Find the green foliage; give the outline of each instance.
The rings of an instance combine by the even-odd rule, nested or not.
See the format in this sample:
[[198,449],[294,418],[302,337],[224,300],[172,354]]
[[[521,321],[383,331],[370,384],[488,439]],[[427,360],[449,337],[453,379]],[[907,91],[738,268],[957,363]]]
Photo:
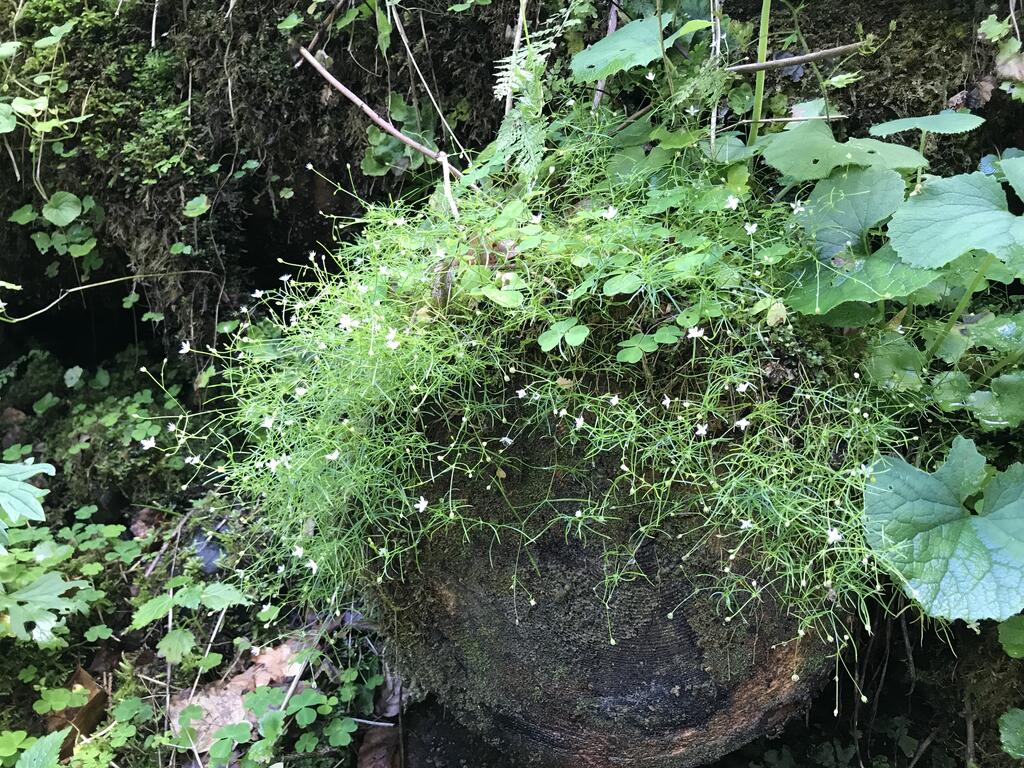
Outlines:
[[932,617],[973,621],[983,619],[1003,620],[1024,609],[1024,464],[1015,464],[1004,472],[990,474],[984,457],[977,451],[973,441],[957,437],[945,462],[931,475],[897,458],[883,458],[872,467],[872,477],[865,492],[865,517],[868,543],[914,600]]
[[938,114],[918,117],[903,118],[875,125],[870,128],[871,135],[885,137],[908,130],[919,130],[923,132],[942,134],[956,134],[968,132],[976,129],[985,122],[985,119],[967,112],[956,112],[949,109]]
[[[359,167],[367,176],[382,176],[390,172],[399,175],[406,172],[419,170],[425,162],[425,157],[388,133],[372,125],[367,128],[369,145]],[[437,114],[425,106],[410,107],[399,94],[391,93],[389,101],[389,114],[392,121],[403,133],[433,150],[437,150],[435,139]]]
[[44,513],[40,500],[47,494],[48,490],[38,488],[26,481],[40,474],[54,476],[55,468],[48,464],[27,464],[0,464],[0,509],[3,513],[0,517],[0,549],[8,543],[7,530],[10,526],[26,520],[40,521],[44,519]]
[[59,764],[59,757],[62,744],[71,729],[70,727],[52,733],[37,740],[23,752],[16,764],[16,768],[53,768]]
[[1005,652],[1012,658],[1017,659],[1024,658],[1024,616],[1018,615],[1009,618],[1001,622],[998,629],[999,640]]
[[1015,708],[1005,713],[999,720],[999,727],[1001,740],[1004,751],[1013,758],[1019,760],[1024,759],[1024,710]]
[[710,27],[712,22],[704,20],[692,20],[685,23],[673,34],[665,36],[663,31],[672,23],[673,15],[667,12],[659,17],[655,16],[631,21],[574,56],[571,62],[571,69],[575,82],[594,82],[633,68],[643,66],[662,56],[663,49],[670,47],[677,38]]

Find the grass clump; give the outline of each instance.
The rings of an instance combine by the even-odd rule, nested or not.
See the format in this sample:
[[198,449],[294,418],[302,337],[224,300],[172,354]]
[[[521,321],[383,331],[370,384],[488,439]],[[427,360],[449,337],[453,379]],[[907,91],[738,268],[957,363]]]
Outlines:
[[[902,438],[899,428],[816,333],[788,323],[780,300],[786,266],[808,252],[778,205],[746,210],[747,189],[729,183],[697,148],[680,152],[625,153],[613,126],[578,110],[553,123],[557,137],[536,178],[503,191],[496,186],[460,195],[455,209],[441,197],[418,212],[397,206],[373,207],[359,223],[363,229],[330,259],[316,257],[265,304],[269,319],[241,334],[224,357],[226,386],[234,402],[217,423],[228,453],[218,468],[227,487],[259,507],[248,552],[292,575],[300,598],[319,603],[351,597],[363,586],[403,573],[423,537],[446,526],[479,527],[531,537],[553,526],[564,526],[568,535],[605,537],[612,521],[630,520],[633,536],[605,541],[606,598],[621,579],[636,577],[635,553],[646,540],[698,530],[722,552],[721,608],[730,617],[770,589],[808,626],[829,626],[854,611],[867,618],[866,602],[879,587],[858,520],[865,465]],[[469,479],[485,477],[499,496],[510,465],[547,460],[519,448],[547,440],[556,444],[551,472],[578,472],[610,458],[618,468],[606,491],[581,499],[573,516],[515,508],[491,520],[460,490]],[[734,558],[753,568],[731,568]]]

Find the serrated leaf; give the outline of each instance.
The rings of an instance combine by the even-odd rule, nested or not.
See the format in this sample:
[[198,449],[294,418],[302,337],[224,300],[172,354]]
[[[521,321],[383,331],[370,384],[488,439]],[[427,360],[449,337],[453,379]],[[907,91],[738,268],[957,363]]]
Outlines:
[[927,161],[917,150],[872,139],[851,139],[843,144],[836,141],[829,126],[822,121],[806,121],[788,130],[764,138],[766,144],[763,154],[765,161],[785,175],[797,181],[807,181],[827,178],[838,167],[851,165],[866,166],[896,170],[913,170],[927,166]]
[[904,200],[905,184],[901,175],[895,171],[881,168],[866,168],[854,167],[840,171],[817,183],[806,203],[804,212],[799,217],[801,225],[814,238],[820,254],[824,258],[830,258],[851,248],[865,253],[864,245],[868,231],[877,224],[892,215]]
[[207,585],[203,588],[200,601],[204,607],[214,611],[218,611],[230,607],[249,604],[249,601],[242,592],[232,585],[220,582],[216,582]]
[[171,664],[180,664],[186,655],[190,653],[195,646],[195,636],[191,631],[177,628],[168,632],[157,644],[158,655],[164,658]]
[[72,728],[68,727],[60,731],[48,734],[32,743],[21,755],[16,764],[16,768],[57,768],[60,764],[60,755],[62,744]]
[[174,605],[173,597],[170,594],[164,593],[150,599],[138,608],[135,612],[132,623],[130,627],[132,630],[139,629],[153,622],[164,618]]
[[[54,466],[47,464],[16,464],[0,464],[0,507],[6,515],[8,523],[16,523],[22,520],[42,521],[46,518],[40,501],[49,491],[37,488],[27,481],[38,474],[55,475]],[[0,545],[6,545],[6,524],[0,519]]]
[[873,136],[885,137],[908,130],[922,130],[930,133],[945,134],[958,134],[968,132],[979,127],[985,122],[985,119],[967,112],[957,112],[950,110],[944,110],[938,114],[925,116],[903,118],[885,122],[871,127],[868,132]]
[[57,227],[65,227],[74,221],[82,212],[82,204],[80,198],[72,193],[64,191],[58,191],[53,194],[42,209],[42,216]]
[[[872,467],[872,476],[865,491],[865,529],[868,543],[911,597],[932,617],[954,620],[1006,619],[1024,609],[1024,465],[1016,464],[988,480],[984,459],[971,441],[957,436],[945,462],[931,475],[894,456],[883,458]],[[977,493],[984,487],[984,496],[975,508],[968,507]]]
[[661,56],[662,46],[668,47],[683,30],[663,39],[663,31],[672,20],[672,14],[666,13],[660,17],[651,17],[632,21],[573,56],[570,67],[575,82],[580,83],[602,80],[622,71],[646,65]]
[[940,271],[913,267],[902,262],[887,244],[866,258],[853,254],[824,263],[816,259],[808,261],[795,271],[794,282],[786,299],[788,306],[803,314],[825,314],[841,304],[856,302],[874,303],[878,301],[906,297],[940,278]]
[[1000,737],[1003,750],[1014,759],[1024,760],[1024,710],[1015,708],[1008,711],[1000,717],[999,722]]
[[1024,373],[1015,372],[998,376],[990,382],[988,390],[979,390],[971,393],[967,400],[967,405],[974,416],[984,428],[992,430],[1014,428],[1024,424]]
[[945,178],[930,179],[924,184],[919,194],[910,198],[897,210],[888,226],[891,244],[903,261],[916,266],[931,268],[941,267],[971,250],[982,250],[1005,258],[1017,244],[1024,241],[1024,220],[1009,213],[1005,194],[999,182],[983,173],[977,172]]
[[0,595],[0,612],[7,612],[10,631],[18,638],[44,644],[54,639],[53,630],[60,622],[60,617],[80,608],[82,603],[62,596],[67,592],[88,587],[88,583],[82,580],[66,581],[60,572],[50,571],[45,573],[29,585],[7,595]]
[[999,623],[998,632],[999,641],[1007,655],[1015,659],[1024,658],[1024,616],[1017,615]]

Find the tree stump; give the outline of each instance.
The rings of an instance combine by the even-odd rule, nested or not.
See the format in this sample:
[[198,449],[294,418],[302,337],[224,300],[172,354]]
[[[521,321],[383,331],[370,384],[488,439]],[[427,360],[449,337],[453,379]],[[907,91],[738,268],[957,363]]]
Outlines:
[[[465,725],[516,757],[518,764],[549,767],[668,766],[675,768],[703,764],[777,729],[820,689],[832,666],[824,646],[806,637],[798,640],[795,624],[766,596],[729,622],[720,611],[711,574],[723,568],[723,554],[709,545],[695,549],[693,532],[657,536],[641,547],[625,578],[610,583],[603,565],[605,553],[616,543],[592,534],[583,542],[557,525],[528,546],[520,535],[478,530],[468,534],[458,525],[421,546],[416,567],[386,591],[396,615],[388,618],[399,666],[408,682],[431,691]],[[480,482],[453,494],[470,502],[479,518],[494,520],[497,507],[535,510],[535,519],[574,515],[573,502],[550,500],[587,498],[580,485],[548,470],[533,470],[506,478],[503,495]],[[630,525],[624,508],[622,531],[627,538]],[[680,532],[693,524],[678,520]]]

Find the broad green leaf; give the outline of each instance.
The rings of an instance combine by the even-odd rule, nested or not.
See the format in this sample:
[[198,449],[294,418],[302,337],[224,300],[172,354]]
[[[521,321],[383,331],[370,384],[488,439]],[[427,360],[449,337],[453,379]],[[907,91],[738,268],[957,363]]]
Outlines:
[[0,612],[7,612],[10,632],[21,640],[33,640],[42,645],[54,639],[53,629],[60,623],[60,617],[81,608],[82,602],[62,596],[67,592],[86,588],[90,585],[85,580],[65,581],[61,573],[54,571],[48,571],[27,586],[14,592],[0,596]]
[[998,376],[989,383],[989,389],[976,391],[970,394],[967,400],[967,406],[981,425],[987,429],[993,430],[1019,427],[1024,421],[1024,373],[1016,372]]
[[818,182],[806,203],[800,222],[807,232],[814,237],[821,256],[826,259],[852,248],[864,252],[867,233],[872,227],[892,215],[904,200],[905,184],[900,174],[895,171],[881,168],[855,168],[846,169]]
[[882,300],[903,298],[928,285],[939,277],[939,271],[912,267],[900,261],[890,246],[886,244],[876,252],[866,257],[854,254],[845,255],[824,263],[817,259],[810,260],[797,270],[794,283],[785,299],[788,306],[803,314],[825,314],[837,306],[851,302],[873,303]]
[[603,295],[610,297],[622,294],[633,294],[642,287],[643,282],[640,276],[630,271],[629,273],[619,274],[608,279],[603,286]]
[[206,213],[210,208],[210,202],[208,198],[205,194],[201,194],[187,201],[182,213],[187,217],[192,218],[198,217]]
[[515,308],[519,306],[523,303],[525,297],[520,291],[508,289],[500,289],[492,285],[482,287],[480,293],[498,305],[504,308]]
[[53,194],[42,210],[43,217],[58,227],[65,227],[74,221],[82,212],[82,203],[78,196],[65,191],[58,191]]
[[21,225],[25,225],[35,221],[38,217],[35,211],[34,206],[30,204],[26,204],[15,211],[8,217],[8,221]]
[[0,43],[0,60],[5,60],[13,57],[23,44],[17,41],[8,41],[6,42]]
[[1024,616],[1016,615],[1000,623],[998,629],[999,641],[1007,655],[1016,659],[1024,658]]
[[[986,619],[1004,620],[1024,609],[1024,464],[1017,464],[989,479],[984,459],[972,441],[957,436],[945,462],[931,475],[896,457],[886,457],[875,463],[865,494],[865,527],[868,543],[912,598],[932,617],[970,621]],[[980,490],[985,489],[980,502],[975,501]]]
[[1018,196],[1024,199],[1024,156],[1019,156],[1015,157],[1005,157],[1000,162],[1000,167],[1007,180]]
[[211,610],[216,611],[235,606],[246,605],[250,602],[241,591],[232,585],[220,582],[216,582],[207,585],[203,588],[200,600],[203,606]]
[[885,137],[908,130],[920,130],[940,134],[957,134],[971,131],[979,127],[985,122],[985,119],[967,112],[957,112],[950,110],[944,110],[938,114],[925,116],[903,118],[882,123],[871,127],[869,131],[871,135]]
[[971,250],[983,250],[1005,258],[1014,246],[1024,241],[1024,220],[1009,213],[1005,194],[999,182],[983,173],[977,172],[945,178],[928,179],[919,194],[908,199],[895,213],[888,226],[891,244],[903,261],[916,266],[931,268],[941,267]]
[[921,377],[924,367],[923,355],[918,348],[897,333],[888,333],[872,344],[865,365],[869,378],[876,386],[896,391],[918,391],[924,386]]
[[1000,717],[999,722],[1000,737],[1003,750],[1014,759],[1024,760],[1024,710],[1015,708],[1008,711]]
[[47,109],[48,105],[48,98],[44,96],[40,96],[33,99],[28,99],[24,97],[16,97],[9,103],[15,113],[27,116],[34,117]]
[[0,102],[0,134],[10,133],[14,131],[17,125],[17,119],[14,111],[10,104]]
[[564,337],[565,343],[571,347],[580,346],[586,339],[589,336],[590,330],[586,325],[578,324],[566,331]]
[[164,618],[174,605],[174,601],[172,595],[163,593],[150,599],[136,610],[130,627],[132,630],[139,629],[153,622]]
[[175,628],[167,633],[157,644],[158,655],[164,658],[171,664],[179,664],[192,650],[195,646],[195,637],[191,631],[179,628]]
[[666,13],[661,16],[661,25],[657,16],[635,20],[619,28],[614,32],[573,56],[570,66],[575,83],[592,82],[607,78],[619,72],[648,64],[661,56],[662,44],[667,48],[687,27],[662,40],[663,31],[672,20],[672,14]]
[[896,170],[914,170],[927,166],[927,161],[917,150],[872,139],[851,139],[843,144],[836,141],[829,126],[824,121],[814,120],[801,123],[791,130],[783,131],[765,138],[766,146],[763,153],[764,161],[795,181],[807,181],[827,178],[838,167],[850,165],[875,167]]
[[60,764],[60,754],[63,742],[72,728],[68,727],[62,730],[51,733],[35,741],[22,753],[17,762],[15,768],[57,768]]
[[287,31],[292,29],[302,22],[302,17],[293,12],[281,20],[277,25],[277,29],[283,31]]
[[[27,481],[38,474],[55,475],[54,466],[47,464],[17,464],[0,464],[0,507],[6,515],[8,523],[16,523],[22,520],[43,521],[45,517],[40,501],[49,491],[37,488]],[[3,521],[0,521],[0,544],[6,544]]]

